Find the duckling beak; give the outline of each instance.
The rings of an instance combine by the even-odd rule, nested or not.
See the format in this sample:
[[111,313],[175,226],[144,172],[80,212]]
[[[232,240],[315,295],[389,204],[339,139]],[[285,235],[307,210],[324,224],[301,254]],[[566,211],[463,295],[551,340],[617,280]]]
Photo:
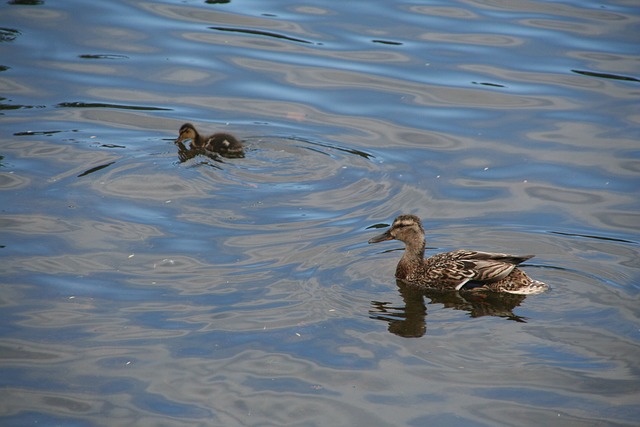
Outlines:
[[390,230],[387,230],[387,231],[383,233],[368,240],[368,244],[381,242],[383,241],[392,240],[394,239],[390,232]]

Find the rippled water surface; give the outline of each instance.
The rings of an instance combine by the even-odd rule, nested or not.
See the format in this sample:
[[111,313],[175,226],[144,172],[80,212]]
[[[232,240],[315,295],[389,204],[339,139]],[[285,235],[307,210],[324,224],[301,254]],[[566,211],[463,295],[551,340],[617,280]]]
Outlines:
[[[539,1],[513,0],[300,2],[282,1],[49,1],[10,0],[0,5],[0,308],[0,424],[87,426],[213,426],[636,425],[640,416],[640,202],[640,82],[639,65],[640,10],[635,1]],[[430,252],[462,248],[537,254],[522,269],[553,287],[546,294],[524,297],[419,294],[396,284],[393,275],[403,245],[397,241],[368,246],[367,241],[401,212],[423,217]],[[185,121],[206,132],[229,131],[245,141],[245,158],[181,157],[173,140]]]

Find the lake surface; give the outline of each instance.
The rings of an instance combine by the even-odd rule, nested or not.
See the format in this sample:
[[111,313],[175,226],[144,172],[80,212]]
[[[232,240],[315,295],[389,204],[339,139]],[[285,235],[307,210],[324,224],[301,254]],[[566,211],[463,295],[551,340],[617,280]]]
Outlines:
[[[317,2],[265,1],[9,0],[0,5],[0,310],[0,423],[4,426],[426,426],[492,426],[496,425],[633,426],[640,420],[640,9],[635,1],[391,1]],[[366,242],[402,212],[423,218],[429,253],[464,248],[536,255],[522,269],[552,287],[548,293],[526,297],[420,294],[397,285],[393,276],[404,245],[396,241],[370,245]],[[229,131],[245,141],[245,158],[180,157],[174,139],[185,121],[204,132]]]

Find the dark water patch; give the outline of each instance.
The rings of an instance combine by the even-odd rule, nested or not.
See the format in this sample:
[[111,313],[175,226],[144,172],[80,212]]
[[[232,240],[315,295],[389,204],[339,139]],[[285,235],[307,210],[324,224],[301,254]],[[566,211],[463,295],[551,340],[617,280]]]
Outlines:
[[[16,190],[23,187],[27,186],[29,183],[29,179],[13,174],[7,174],[0,174],[0,190],[7,190],[12,189]],[[0,167],[5,168],[10,166],[2,162],[3,156],[0,156]]]
[[385,45],[400,46],[404,44],[400,42],[391,41],[387,40],[374,39],[373,38],[372,43],[382,44]]
[[43,423],[43,421],[47,424],[51,425],[73,427],[87,427],[93,425],[91,422],[83,420],[74,419],[68,416],[55,414],[56,411],[52,408],[46,408],[40,407],[39,410],[24,410],[19,413],[6,418],[6,427],[17,427],[31,425],[37,425]]
[[110,162],[105,164],[94,167],[91,168],[78,175],[77,177],[83,177],[106,168],[115,163],[116,162]]
[[[122,293],[113,287],[113,283],[122,283],[124,275],[114,272],[109,272],[110,266],[104,265],[104,271],[100,275],[96,275],[94,269],[97,261],[79,259],[80,257],[73,261],[62,259],[58,260],[58,264],[73,268],[73,264],[77,265],[79,271],[89,271],[93,273],[93,277],[75,277],[59,273],[55,276],[49,276],[43,273],[39,277],[32,275],[34,282],[43,285],[43,289],[47,289],[46,293],[49,298],[60,298],[60,295],[70,295],[76,297],[104,298],[106,300],[137,301],[141,302],[150,299],[155,299],[165,290],[152,288],[138,289],[128,287],[126,293]],[[73,308],[67,313],[57,309],[52,309],[47,327],[54,328],[58,327],[75,329],[77,334],[90,335],[95,333],[95,329],[89,329],[89,325],[83,325],[80,329],[73,321],[77,320],[77,316],[71,317],[66,315],[73,313]],[[41,264],[36,267],[43,268],[50,267],[49,271],[58,271],[55,261],[50,263],[43,259]],[[41,311],[36,316],[44,316],[47,312]],[[44,335],[48,331],[42,331]],[[163,331],[162,334],[168,331]]]
[[76,229],[73,225],[61,219],[39,214],[29,215],[21,214],[23,215],[4,215],[0,222],[5,232],[10,231],[10,232],[30,234],[42,236],[44,234],[57,234],[72,231]]
[[68,360],[71,358],[61,353],[57,352],[44,346],[44,348],[32,343],[25,341],[8,341],[0,345],[0,359],[4,363],[19,362],[23,363],[27,361],[33,362],[52,363],[60,362],[64,360]]
[[11,5],[28,6],[33,6],[42,5],[45,3],[44,0],[11,0],[7,3]]
[[540,359],[546,359],[547,363],[558,366],[562,366],[577,369],[592,370],[596,372],[607,368],[611,368],[613,363],[605,360],[595,360],[593,357],[582,355],[563,349],[556,348],[552,346],[545,346],[543,347],[532,350],[539,354]]
[[0,110],[12,110],[33,108],[32,106],[19,105],[1,104],[0,105]]
[[503,401],[513,401],[523,404],[534,404],[537,406],[550,406],[554,404],[566,405],[568,398],[559,393],[552,392],[545,390],[544,391],[540,390],[527,390],[526,397],[521,394],[519,388],[503,387],[491,388],[479,389],[475,391],[476,394],[492,399],[497,399]]
[[640,174],[640,156],[634,155],[632,155],[626,158],[632,157],[635,157],[639,159],[637,160],[625,160],[620,162],[620,167],[631,172]]
[[494,83],[484,82],[479,82],[473,81],[470,83],[477,85],[481,85],[485,86],[503,88],[507,86],[499,84]]
[[16,110],[25,109],[42,108],[46,108],[45,106],[39,105],[29,105],[11,104],[6,104],[1,102],[9,99],[0,97],[0,110]]
[[137,407],[145,411],[150,411],[151,413],[174,417],[181,419],[199,419],[206,418],[209,423],[217,419],[214,413],[202,407],[190,404],[183,403],[173,400],[168,399],[167,397],[160,394],[151,393],[147,391],[135,395],[134,402]]
[[[327,148],[362,157],[368,160],[375,158],[375,156],[369,153],[365,152],[361,150],[345,148],[337,145],[321,142],[311,140],[307,138],[297,137],[287,137],[288,140],[303,142],[307,144]],[[326,151],[320,149],[319,153],[327,155],[331,155]]]
[[[59,133],[63,132],[64,131],[57,130],[55,131],[27,131],[17,132],[12,135],[17,136],[40,136],[38,135],[50,136]],[[71,132],[75,132],[75,129],[74,131]]]
[[366,227],[367,231],[369,229],[374,229],[387,228],[391,225],[390,224],[384,223],[378,223],[370,226]]
[[534,198],[538,198],[542,200],[573,204],[590,205],[595,205],[603,202],[603,197],[597,194],[591,192],[568,189],[556,188],[549,186],[530,186],[525,189],[525,192]]
[[99,103],[74,102],[64,102],[56,105],[56,107],[63,108],[97,108],[120,109],[128,110],[151,111],[170,111],[173,109],[157,107],[137,106],[119,104]]
[[14,41],[17,37],[17,36],[21,34],[19,30],[8,28],[0,28],[0,42],[10,42]]
[[487,201],[505,198],[509,192],[509,188],[500,187],[496,186],[492,187],[478,181],[461,179],[451,183],[452,185],[446,187],[442,187],[441,192],[442,196],[451,200],[462,200],[479,202],[482,201]]
[[606,241],[631,244],[638,245],[639,243],[635,241],[617,238],[585,234],[554,231],[550,231],[550,233],[560,235],[571,237],[577,237],[589,239],[603,240]]
[[94,407],[90,404],[77,399],[55,396],[47,396],[42,398],[41,400],[44,405],[52,408],[56,408],[63,411],[71,413],[87,413]]
[[637,211],[630,211],[628,212],[605,212],[597,213],[596,216],[605,224],[619,228],[625,230],[635,230],[636,232],[640,231],[640,214],[637,213]]
[[78,56],[80,57],[78,58],[87,59],[129,59],[129,57],[125,55],[111,54],[83,54]]
[[239,28],[225,27],[208,27],[211,29],[218,31],[225,32],[242,33],[252,35],[256,35],[274,38],[289,41],[300,43],[309,44],[319,44],[306,40],[292,37],[272,32],[257,30]]
[[264,378],[252,376],[246,380],[245,385],[249,386],[254,390],[263,392],[271,390],[277,390],[291,392],[298,394],[327,395],[339,396],[339,393],[327,390],[315,383],[311,383],[299,378],[287,377],[275,378]]
[[601,78],[608,79],[625,81],[636,82],[640,82],[640,79],[633,77],[607,73],[603,73],[587,71],[578,70],[572,69],[571,71],[577,74],[583,75],[591,77]]

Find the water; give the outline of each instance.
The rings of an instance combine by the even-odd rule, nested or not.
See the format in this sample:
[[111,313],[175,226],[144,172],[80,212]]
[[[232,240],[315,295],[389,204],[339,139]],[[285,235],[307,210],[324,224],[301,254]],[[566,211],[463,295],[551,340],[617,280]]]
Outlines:
[[[2,279],[0,341],[0,418],[6,426],[197,425],[461,425],[637,425],[640,382],[639,256],[638,40],[640,12],[633,2],[352,2],[334,3],[164,1],[58,2],[13,0],[0,5],[0,179]],[[366,241],[401,212],[422,216],[431,252],[462,248],[537,254],[523,269],[553,287],[547,294],[525,298],[419,294],[397,286],[392,275],[403,245],[397,242],[367,245]],[[191,121],[203,132],[228,131],[246,141],[245,159],[196,157],[181,163],[174,140],[182,123]]]

